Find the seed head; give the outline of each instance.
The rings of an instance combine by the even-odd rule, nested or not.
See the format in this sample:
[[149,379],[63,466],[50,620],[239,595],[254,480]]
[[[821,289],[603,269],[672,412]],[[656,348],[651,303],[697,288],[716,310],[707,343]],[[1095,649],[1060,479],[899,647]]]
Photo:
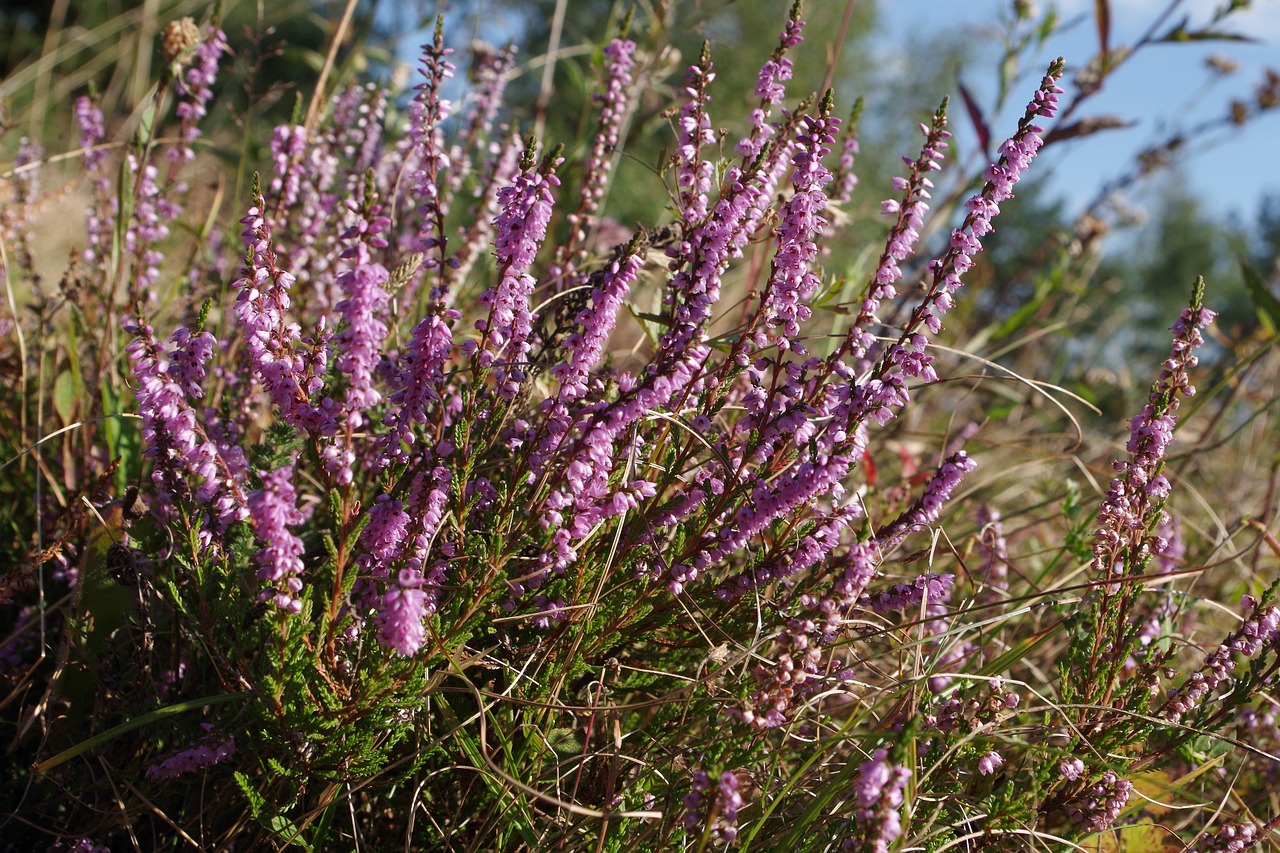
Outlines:
[[168,24],[163,32],[162,51],[167,62],[174,62],[186,51],[200,41],[200,32],[192,17],[184,17]]

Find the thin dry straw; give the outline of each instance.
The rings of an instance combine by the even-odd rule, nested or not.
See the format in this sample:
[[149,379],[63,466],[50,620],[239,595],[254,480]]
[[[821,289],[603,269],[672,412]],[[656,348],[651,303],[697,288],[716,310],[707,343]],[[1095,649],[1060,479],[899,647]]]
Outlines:
[[337,51],[344,40],[359,0],[348,0],[342,17],[334,33],[325,62],[318,77],[304,122],[304,127],[309,138],[319,119],[325,99],[325,85],[335,63]]
[[16,455],[0,465],[0,472],[10,465],[19,460],[47,441],[74,429],[91,424],[98,423],[113,418],[136,419],[141,420],[141,416],[133,413],[116,413],[70,424],[44,436]]

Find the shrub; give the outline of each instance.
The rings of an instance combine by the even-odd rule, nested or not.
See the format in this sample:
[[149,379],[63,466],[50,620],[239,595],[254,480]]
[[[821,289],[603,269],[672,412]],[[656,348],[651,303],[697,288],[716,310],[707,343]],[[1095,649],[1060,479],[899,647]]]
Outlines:
[[[798,4],[760,72],[754,109],[730,154],[709,118],[715,67],[708,48],[689,66],[671,114],[677,142],[664,167],[671,219],[625,229],[601,211],[633,99],[657,71],[624,32],[602,50],[598,118],[576,161],[499,121],[510,51],[476,53],[464,104],[450,104],[451,53],[438,23],[409,107],[380,85],[350,85],[320,111],[277,128],[234,240],[185,180],[227,44],[216,24],[169,31],[169,68],[148,125],[119,149],[103,150],[104,115],[88,96],[75,104],[89,194],[88,239],[37,324],[9,322],[21,379],[8,400],[23,421],[5,427],[8,466],[37,486],[34,503],[8,510],[27,555],[5,578],[4,681],[12,826],[37,844],[182,848],[651,849],[1020,849],[1097,840],[1123,826],[1212,850],[1240,849],[1272,825],[1259,814],[1277,736],[1267,689],[1277,668],[1278,606],[1251,576],[1236,625],[1197,607],[1187,582],[1209,573],[1214,542],[1183,545],[1169,450],[1212,314],[1198,284],[1098,512],[1072,482],[1030,482],[1004,507],[976,498],[965,477],[1010,457],[965,449],[979,430],[936,427],[967,407],[938,370],[950,358],[933,344],[1004,204],[1042,146],[1065,64],[1052,63],[936,258],[914,272],[933,182],[949,151],[946,103],[921,127],[923,142],[882,206],[889,232],[863,286],[822,266],[852,192],[857,136],[827,91],[786,108],[790,58],[804,36]],[[5,225],[9,290],[34,269],[23,222],[38,201],[36,149],[25,147]],[[64,440],[56,462],[32,437]],[[177,129],[159,136],[168,99]],[[49,403],[64,425],[46,432]]]

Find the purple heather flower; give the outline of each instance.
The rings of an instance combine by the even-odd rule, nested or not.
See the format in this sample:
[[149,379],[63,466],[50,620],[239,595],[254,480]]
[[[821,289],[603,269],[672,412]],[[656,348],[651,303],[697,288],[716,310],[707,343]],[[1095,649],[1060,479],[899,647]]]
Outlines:
[[[443,518],[445,505],[453,489],[452,482],[452,474],[448,467],[439,464],[431,469],[429,477],[423,475],[418,477],[411,492],[410,510],[415,520],[419,542],[419,546],[435,537]],[[425,567],[426,550],[420,547],[416,555],[411,557],[407,564],[416,571],[423,572]]]
[[[860,504],[852,503],[833,511],[799,538],[795,545],[728,581],[717,592],[717,597],[723,600],[735,600],[749,591],[798,574],[811,568],[829,557],[842,543],[842,537],[854,519],[861,515]],[[824,643],[833,641],[841,622],[834,606],[828,606],[806,595],[801,597],[802,605],[818,607],[829,619],[822,637]]]
[[416,654],[425,640],[424,620],[427,614],[427,596],[421,585],[423,580],[406,570],[399,575],[398,582],[391,584],[381,598],[378,609],[378,619],[381,629],[379,640],[385,646],[406,657]]
[[596,96],[601,105],[595,134],[585,164],[578,209],[566,218],[571,229],[569,238],[558,250],[548,273],[553,290],[560,291],[577,282],[576,276],[568,275],[586,255],[588,233],[607,190],[621,135],[631,104],[635,43],[623,38],[614,38],[603,51],[607,62],[604,91]]
[[168,757],[159,763],[148,768],[145,775],[148,780],[170,779],[218,764],[233,756],[236,750],[234,736],[220,737],[211,734],[212,725],[205,722],[206,735],[199,742]]
[[1192,849],[1195,853],[1241,853],[1253,847],[1259,840],[1258,829],[1253,823],[1247,821],[1240,823],[1228,823],[1211,836],[1207,833],[1197,840]]
[[903,158],[908,167],[908,176],[894,178],[893,188],[904,193],[900,200],[887,200],[882,203],[882,214],[897,217],[886,239],[886,245],[862,303],[859,314],[850,328],[847,344],[856,360],[862,360],[875,342],[869,329],[879,323],[878,311],[882,302],[894,299],[897,295],[896,285],[903,275],[900,264],[910,258],[918,241],[933,186],[927,174],[941,169],[950,134],[946,129],[946,113],[941,107],[934,115],[930,127],[920,126],[925,139],[921,152],[914,162]]
[[754,95],[760,100],[760,105],[750,113],[750,130],[748,135],[737,144],[736,149],[748,161],[757,157],[775,130],[767,121],[771,107],[781,102],[785,96],[785,84],[793,76],[793,63],[786,55],[787,50],[803,42],[802,31],[806,23],[800,19],[801,8],[797,1],[792,7],[787,23],[779,39],[779,45],[762,66],[758,74]]
[[85,149],[84,158],[86,172],[94,177],[94,199],[86,208],[87,245],[82,256],[86,262],[93,263],[101,260],[108,250],[119,200],[112,191],[112,182],[102,167],[108,156],[106,150],[91,150],[105,139],[104,119],[100,108],[87,96],[82,96],[75,102],[75,114],[81,134],[81,146]]
[[751,499],[734,512],[731,523],[725,525],[708,545],[693,556],[689,564],[673,568],[669,585],[673,594],[677,594],[702,571],[744,547],[756,536],[762,533],[775,521],[829,493],[848,470],[852,461],[848,458],[838,458],[823,466],[811,461],[803,461],[793,466],[786,475],[771,482],[759,479],[752,490]]
[[254,204],[240,221],[247,227],[242,234],[249,256],[249,264],[239,282],[235,311],[241,327],[249,357],[260,380],[287,423],[317,435],[332,435],[337,431],[336,406],[327,397],[317,406],[310,399],[322,389],[328,354],[327,342],[315,341],[309,353],[299,348],[302,341],[299,327],[287,321],[285,314],[291,305],[289,291],[296,279],[292,274],[278,267],[269,227],[265,219],[262,196],[257,193]]
[[189,401],[202,395],[200,385],[215,342],[207,332],[192,336],[188,330],[181,328],[174,333],[175,352],[168,357],[155,339],[153,328],[139,321],[125,326],[136,338],[127,345],[137,387],[136,393],[146,455],[153,460],[152,479],[159,491],[158,511],[168,515],[173,501],[189,495],[183,473],[195,474],[202,482],[194,497],[212,513],[200,537],[206,546],[210,544],[210,536],[220,536],[235,522],[247,517],[246,501],[235,477],[213,441],[204,432]]
[[981,775],[991,775],[995,773],[997,769],[1004,764],[1004,760],[996,751],[990,751],[978,759],[978,770]]
[[1172,691],[1156,715],[1178,722],[1234,681],[1232,674],[1237,667],[1236,655],[1247,660],[1257,655],[1268,645],[1275,647],[1280,639],[1280,607],[1263,604],[1247,594],[1242,601],[1243,620],[1241,626],[1229,635],[1207,656],[1199,669],[1191,674],[1181,686]]
[[778,649],[775,661],[758,663],[751,672],[758,686],[746,704],[735,709],[731,713],[742,721],[759,729],[775,728],[786,724],[795,703],[815,692],[823,682],[822,667],[823,658],[818,636],[821,629],[829,626],[820,626],[814,619],[797,617],[788,620],[777,641]]
[[1264,756],[1268,753],[1273,755],[1280,751],[1280,720],[1277,715],[1280,710],[1280,704],[1268,698],[1261,701],[1258,708],[1244,708],[1236,715],[1235,726],[1235,734],[1238,739],[1251,744],[1260,750],[1257,764],[1266,783],[1272,786],[1280,784],[1280,763]]
[[[861,765],[854,786],[855,816],[861,830],[865,847],[877,853],[887,853],[889,845],[902,834],[900,809],[904,802],[904,790],[911,773],[910,769],[889,762],[887,750],[880,748],[873,752],[871,759]],[[848,843],[845,849],[854,849]]]
[[[539,428],[528,430],[526,439],[538,442],[528,457],[529,469],[536,474],[542,471],[551,456],[571,435],[573,422],[569,407],[588,394],[591,369],[599,360],[626,297],[644,262],[643,245],[637,240],[608,262],[601,272],[599,284],[593,288],[589,304],[577,317],[578,330],[569,335],[563,344],[569,359],[554,366],[550,372],[560,383],[555,396],[543,402],[543,420]],[[579,483],[585,483],[597,469],[586,460],[569,464]],[[581,499],[587,493],[579,486],[575,494]],[[567,495],[557,499],[563,504],[558,509],[568,505]]]
[[[742,256],[745,247],[772,213],[779,185],[792,164],[792,154],[798,142],[791,137],[790,126],[798,119],[792,115],[782,128],[784,135],[765,151],[764,155],[745,169],[733,165],[726,174],[731,191],[742,194],[742,200],[733,202],[740,209],[732,211],[739,219],[729,219],[727,232],[730,257],[737,258]],[[717,211],[723,206],[717,203]]]
[[[25,228],[36,205],[40,200],[40,178],[44,154],[43,148],[36,141],[24,136],[20,140],[14,159],[10,185],[14,204],[0,204],[0,237],[17,242],[17,251],[10,254],[10,258],[16,260],[17,264],[37,278],[34,268],[33,233]],[[13,273],[7,269],[0,269],[0,282]]]
[[281,212],[272,225],[288,243],[287,247],[273,246],[278,255],[277,263],[310,283],[301,295],[307,308],[319,312],[331,309],[342,296],[337,293],[336,282],[340,271],[339,254],[333,250],[333,234],[342,232],[355,225],[356,215],[340,203],[344,197],[360,197],[362,190],[352,189],[349,170],[343,170],[348,177],[344,186],[338,187],[340,160],[338,153],[340,144],[333,129],[323,129],[309,132],[301,126],[276,127],[271,143],[274,171],[269,185],[268,204],[262,208]]
[[[929,618],[919,627],[923,634],[934,635],[945,633],[948,624],[946,603],[951,601],[951,590],[955,583],[955,575],[926,573],[918,576],[908,584],[897,584],[876,596],[869,596],[865,602],[877,612],[899,611],[911,620],[921,615]],[[964,451],[958,451],[946,459],[925,485],[924,492],[909,509],[880,531],[876,540],[885,552],[906,537],[912,530],[933,524],[965,475],[978,466]],[[937,657],[937,670],[941,671],[968,656],[965,643],[956,643]],[[942,693],[952,681],[947,675],[936,675],[928,679],[928,687],[935,693]]]
[[358,563],[365,572],[374,576],[387,577],[391,563],[401,555],[411,520],[401,501],[392,499],[389,495],[381,494],[366,513],[369,519],[361,534],[360,541],[365,553],[358,558]]
[[[901,612],[906,619],[915,620],[922,615],[927,618],[919,628],[924,635],[942,634],[948,626],[948,621],[945,617],[955,580],[955,575],[929,572],[918,576],[910,583],[896,584],[887,590],[874,595],[865,595],[861,603],[881,615],[894,611]],[[958,661],[972,656],[972,648],[966,650],[966,644],[957,643],[944,651],[938,658],[936,668],[941,672]],[[927,682],[933,692],[940,693],[950,684],[948,676],[933,676]]]
[[845,125],[841,139],[840,156],[833,174],[833,183],[836,188],[833,199],[838,205],[849,202],[858,183],[858,178],[854,168],[856,157],[860,150],[856,130],[862,107],[861,97],[855,104],[850,117]]
[[784,57],[776,60],[771,59],[766,61],[761,68],[754,94],[763,101],[770,104],[779,103],[785,95],[785,88],[784,83],[792,77],[793,64],[789,58]]
[[853,543],[842,561],[845,565],[844,570],[833,585],[834,603],[839,610],[847,610],[858,604],[867,588],[879,573],[880,549],[874,540]]
[[[130,291],[135,300],[154,298],[150,290],[159,278],[159,265],[164,259],[163,253],[156,249],[156,245],[168,237],[170,232],[167,222],[177,217],[182,208],[169,198],[168,193],[157,184],[159,173],[156,166],[149,164],[141,166],[133,153],[126,156],[126,162],[136,186],[133,216],[125,233],[124,248],[135,260],[134,283]],[[180,185],[170,188],[171,193],[179,192],[184,188]]]
[[[719,297],[721,278],[730,260],[741,255],[771,199],[776,183],[788,162],[783,155],[790,150],[788,146],[776,146],[771,149],[771,156],[745,170],[735,165],[729,169],[713,214],[691,227],[679,245],[668,248],[673,276],[663,300],[674,317],[674,325],[659,341],[660,351],[639,381],[628,378],[619,384],[620,397],[590,416],[591,427],[582,440],[583,448],[576,459],[595,458],[597,475],[607,481],[608,472],[618,457],[614,446],[624,431],[647,413],[664,406],[698,379],[712,350],[707,345],[705,326]],[[737,346],[744,348],[749,339],[744,337]]]
[[414,423],[428,423],[431,406],[440,404],[445,377],[444,369],[448,363],[452,350],[452,333],[448,321],[458,318],[457,311],[448,310],[442,314],[429,314],[414,327],[409,343],[401,357],[390,401],[395,407],[383,422],[389,429],[383,439],[382,465],[408,461],[408,455],[400,443],[411,445],[417,440],[412,428]]
[[27,206],[34,204],[40,198],[40,167],[45,151],[38,142],[24,136],[19,142],[19,147],[14,159],[14,191],[15,199],[20,205]]
[[962,450],[947,458],[930,479],[926,485],[923,493],[911,507],[879,532],[877,537],[884,549],[901,542],[911,531],[931,525],[937,521],[943,508],[963,479],[964,475],[977,468],[976,462]]
[[566,339],[564,347],[569,353],[569,360],[554,367],[551,373],[562,383],[556,398],[566,403],[572,403],[586,395],[589,371],[600,359],[626,297],[644,262],[643,252],[638,244],[633,244],[622,256],[609,262],[602,272],[600,283],[591,293],[589,305],[576,318],[580,328]]
[[[792,181],[794,191],[782,207],[779,224],[776,230],[778,245],[761,307],[768,327],[782,327],[775,339],[778,348],[804,354],[806,350],[797,340],[801,324],[812,315],[805,302],[820,288],[821,281],[811,267],[819,254],[815,240],[828,223],[821,215],[828,199],[822,189],[832,176],[821,162],[828,152],[840,120],[829,116],[830,103],[825,101],[818,118],[804,116],[794,155]],[[770,341],[763,329],[758,329],[755,342],[760,348]]]
[[1092,570],[1103,577],[1114,578],[1139,572],[1150,559],[1152,542],[1148,531],[1164,521],[1162,507],[1171,487],[1162,472],[1167,448],[1171,441],[1181,398],[1195,395],[1189,374],[1198,362],[1193,350],[1203,342],[1201,331],[1217,314],[1202,306],[1203,282],[1197,285],[1191,307],[1185,310],[1173,327],[1174,337],[1171,353],[1153,387],[1146,408],[1132,420],[1128,446],[1130,459],[1113,463],[1119,476],[1112,480],[1107,496],[1100,510],[1093,549]]
[[558,625],[564,623],[568,617],[567,602],[561,596],[553,600],[544,595],[539,594],[534,596],[531,603],[533,611],[530,615],[530,624],[541,630],[548,630],[554,625]]
[[[421,59],[423,82],[416,87],[419,93],[412,104],[410,136],[417,165],[412,177],[412,197],[418,201],[419,225],[417,231],[416,248],[426,255],[422,266],[425,271],[439,270],[442,277],[447,255],[447,238],[445,232],[445,221],[450,199],[439,190],[444,186],[442,174],[450,165],[444,142],[442,126],[452,109],[450,102],[441,97],[444,82],[453,76],[455,66],[446,58],[454,52],[444,46],[442,15],[437,20],[432,42],[423,46]],[[432,298],[436,299],[443,295],[443,276],[433,290]]]
[[[348,196],[357,196],[364,181],[366,172],[377,167],[382,149],[382,125],[385,114],[387,95],[385,89],[372,81],[362,86],[354,84],[334,97],[332,126],[339,132],[336,146],[350,163],[346,171],[345,191]],[[382,189],[375,175],[375,185]]]
[[1013,187],[1027,170],[1043,143],[1042,130],[1034,121],[1036,117],[1052,117],[1057,110],[1057,95],[1063,92],[1055,83],[1062,72],[1062,63],[1059,59],[1051,67],[1027,108],[1015,134],[999,146],[999,161],[989,165],[983,174],[985,184],[979,193],[968,200],[966,207],[969,211],[961,227],[952,233],[950,250],[929,265],[933,278],[929,295],[913,314],[912,325],[922,321],[935,335],[941,328],[941,318],[952,305],[951,298],[962,284],[961,277],[973,265],[972,256],[981,249],[980,239],[992,230],[991,220],[999,213],[999,204],[1014,196]]
[[707,216],[713,171],[713,164],[702,156],[702,148],[716,142],[706,109],[710,99],[707,88],[714,79],[709,51],[705,45],[698,62],[690,66],[685,75],[685,94],[689,97],[677,116],[678,137],[676,155],[680,215],[687,229],[703,221]]
[[700,813],[707,800],[705,793],[711,789],[710,777],[704,770],[695,770],[692,775],[693,780],[691,793],[685,796],[684,801],[685,813],[683,819],[686,829],[690,831],[695,830],[703,818]]
[[527,151],[513,186],[504,188],[498,195],[504,209],[495,220],[495,253],[500,274],[499,283],[481,294],[480,303],[490,309],[488,317],[475,323],[481,334],[481,342],[469,342],[467,350],[482,368],[493,366],[499,394],[507,399],[514,398],[526,374],[525,360],[531,348],[529,341],[533,320],[530,301],[536,281],[528,271],[544,239],[553,208],[553,188],[560,184],[553,171],[563,158],[547,158],[541,168],[534,168],[532,147]]
[[186,660],[179,660],[176,669],[164,669],[157,676],[155,681],[157,694],[162,697],[169,697],[175,695],[180,688],[187,674],[188,666]]
[[204,395],[202,384],[206,376],[206,366],[210,360],[217,342],[213,335],[205,330],[193,336],[188,328],[180,327],[172,335],[171,340],[174,346],[168,372],[170,377],[177,383],[188,400],[201,399]]
[[1085,770],[1085,766],[1083,761],[1077,758],[1071,758],[1069,759],[1063,759],[1059,764],[1059,771],[1062,776],[1068,780],[1075,781],[1079,779],[1083,774]]
[[345,297],[336,307],[346,324],[335,339],[337,353],[335,365],[349,383],[345,399],[346,427],[358,431],[364,424],[363,412],[381,402],[381,395],[374,387],[374,371],[388,330],[383,318],[390,300],[385,288],[390,276],[386,268],[374,258],[371,250],[385,248],[388,241],[379,233],[389,226],[389,220],[381,215],[377,206],[362,214],[353,201],[348,201],[349,207],[359,215],[358,223],[344,234],[344,238],[355,242],[342,255],[352,266],[338,278],[338,283]]
[[720,776],[718,787],[721,820],[724,826],[721,832],[721,837],[728,841],[732,841],[736,836],[737,832],[735,827],[738,813],[743,804],[743,799],[739,791],[739,780],[737,774],[730,771],[724,771]]
[[707,820],[714,807],[715,817],[710,827],[713,837],[721,842],[730,843],[737,837],[737,815],[744,802],[739,790],[739,780],[737,774],[731,771],[724,771],[716,783],[704,770],[695,770],[693,774],[692,790],[683,800],[685,811],[683,819],[686,830],[696,833]]
[[[829,400],[823,403],[823,417],[828,419],[827,432],[838,437],[837,445],[864,437],[865,423],[887,424],[910,399],[906,384],[911,378],[936,383],[932,356],[927,354],[928,340],[918,329],[923,326],[936,334],[942,327],[941,318],[952,305],[952,295],[964,283],[960,276],[972,263],[972,255],[983,247],[978,238],[991,231],[991,219],[998,211],[998,202],[1012,196],[1012,188],[1042,143],[1041,129],[1033,123],[1038,115],[1052,115],[1060,89],[1055,85],[1062,72],[1062,60],[1054,61],[1012,138],[1001,146],[1001,159],[986,171],[987,182],[969,204],[969,212],[960,228],[951,233],[951,246],[944,255],[928,265],[933,277],[926,296],[914,310],[896,342],[886,348],[874,367],[851,387],[825,388]],[[847,352],[863,353],[871,341],[865,326],[874,312],[865,305],[845,341],[828,360],[828,369],[839,371]],[[924,155],[929,169],[932,160],[928,145]],[[901,178],[900,187],[909,187],[909,182]]]
[[[403,656],[415,655],[426,640],[424,619],[435,612],[439,588],[448,565],[444,562],[430,562],[434,540],[439,529],[451,490],[451,471],[443,465],[436,465],[429,476],[415,474],[405,506],[387,496],[382,496],[369,511],[370,520],[360,541],[366,553],[357,559],[366,574],[361,584],[365,591],[365,605],[375,608],[381,644]],[[376,591],[380,585],[385,587],[381,595]]]
[[270,145],[274,169],[274,175],[270,184],[270,192],[277,198],[280,208],[288,208],[297,204],[304,175],[303,161],[308,152],[308,133],[303,125],[279,125],[274,129]]
[[583,190],[583,199],[593,213],[604,194],[608,179],[608,165],[619,143],[621,131],[630,103],[636,43],[627,39],[615,37],[603,51],[607,64],[604,91],[597,96],[601,105],[597,134],[593,135],[592,148],[587,160]]
[[[1039,116],[1051,116],[1056,108],[1057,95],[1063,91],[1055,85],[1064,68],[1061,59],[1052,64],[1019,123],[1018,131],[1000,147],[1001,158],[984,172],[985,185],[966,205],[969,211],[962,225],[952,232],[949,250],[928,265],[932,280],[924,300],[914,309],[897,342],[889,345],[867,377],[856,385],[847,402],[842,402],[834,412],[847,426],[846,433],[867,420],[883,425],[895,416],[894,411],[908,403],[907,380],[937,381],[927,350],[927,338],[917,330],[922,326],[935,334],[942,329],[941,318],[953,303],[952,296],[963,285],[962,274],[972,266],[972,256],[981,249],[980,238],[992,230],[991,220],[999,211],[998,203],[1012,196],[1012,189],[1043,143],[1040,127],[1033,122]],[[841,357],[849,348],[859,352],[867,340],[861,314],[845,343],[832,357]]]
[[921,575],[909,584],[896,584],[888,590],[865,598],[866,604],[879,614],[897,611],[909,615],[919,612],[923,605],[929,614],[938,604],[949,600],[956,577],[951,573],[943,574],[929,572]]
[[973,732],[999,721],[1007,712],[1016,709],[1022,699],[1015,691],[1006,689],[1002,679],[994,677],[978,690],[965,694],[957,691],[935,705],[923,715],[925,725],[944,733]]
[[296,505],[296,493],[292,482],[294,471],[293,465],[289,464],[263,475],[262,489],[250,493],[248,500],[249,513],[255,525],[255,533],[262,546],[255,558],[259,566],[257,576],[266,585],[259,597],[261,601],[269,601],[281,609],[294,614],[301,612],[301,601],[298,596],[302,589],[301,575],[305,572],[303,561],[304,546],[300,538],[288,529],[305,521],[305,517]]
[[60,840],[49,848],[49,853],[111,853],[111,848],[106,845],[100,845],[87,837],[81,837],[73,840]]
[[207,30],[205,39],[197,46],[185,73],[175,79],[175,89],[178,97],[176,112],[181,124],[180,137],[181,141],[166,153],[171,162],[188,162],[195,158],[191,145],[200,135],[199,123],[207,113],[207,106],[213,94],[212,87],[216,79],[219,59],[223,53],[229,52],[225,35],[222,30],[211,25]]
[[81,134],[80,143],[84,151],[84,162],[86,171],[92,173],[97,171],[107,156],[107,151],[93,149],[102,142],[106,134],[102,110],[88,96],[80,96],[75,103],[75,115]]
[[1068,813],[1074,821],[1092,831],[1096,832],[1105,830],[1113,824],[1127,803],[1133,792],[1133,784],[1127,780],[1119,778],[1114,771],[1106,771],[1098,782],[1085,789],[1070,804]]

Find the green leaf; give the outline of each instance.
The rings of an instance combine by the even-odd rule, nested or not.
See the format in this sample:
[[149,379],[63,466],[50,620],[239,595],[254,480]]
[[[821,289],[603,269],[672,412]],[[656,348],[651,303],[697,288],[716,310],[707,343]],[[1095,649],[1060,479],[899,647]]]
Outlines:
[[276,815],[268,821],[269,828],[286,843],[290,846],[296,846],[309,852],[312,848],[301,838],[301,832],[292,821],[282,815]]
[[80,331],[83,320],[83,315],[77,312],[72,315],[71,321],[67,325],[67,333],[69,337],[67,352],[69,367],[74,380],[77,397],[87,394],[83,379],[80,356]]
[[1240,265],[1243,277],[1252,302],[1258,314],[1259,320],[1269,335],[1274,335],[1280,327],[1280,301],[1269,290],[1258,272],[1246,260],[1240,259]]
[[156,117],[156,107],[157,99],[153,96],[142,111],[139,120],[138,130],[136,136],[137,144],[141,147],[146,146],[151,139]]
[[176,610],[183,615],[190,615],[177,584],[168,576],[156,575],[151,580],[152,584],[160,589],[163,595]]
[[53,391],[53,405],[64,427],[73,423],[79,388],[72,371],[68,369],[61,372],[55,380]]
[[1044,17],[1037,32],[1037,38],[1042,43],[1055,33],[1058,27],[1058,20],[1056,12],[1051,5],[1049,11]]
[[546,739],[550,747],[556,752],[562,755],[569,755],[579,753],[582,748],[582,743],[575,730],[568,728],[556,728],[547,733]]
[[327,849],[328,836],[329,828],[333,821],[333,819],[339,810],[337,801],[335,803],[324,809],[316,823],[312,833],[312,847],[320,846],[323,849]]
[[325,54],[308,48],[286,47],[282,52],[284,58],[288,61],[303,64],[315,72],[319,72],[325,63]]
[[143,726],[190,711],[199,710],[205,707],[248,698],[246,693],[232,693],[192,700],[161,708],[130,720],[91,737],[72,747],[34,766],[33,771],[42,774],[96,747]]
[[249,804],[251,816],[257,819],[265,805],[265,799],[256,791],[247,775],[240,771],[234,771],[234,778]]

